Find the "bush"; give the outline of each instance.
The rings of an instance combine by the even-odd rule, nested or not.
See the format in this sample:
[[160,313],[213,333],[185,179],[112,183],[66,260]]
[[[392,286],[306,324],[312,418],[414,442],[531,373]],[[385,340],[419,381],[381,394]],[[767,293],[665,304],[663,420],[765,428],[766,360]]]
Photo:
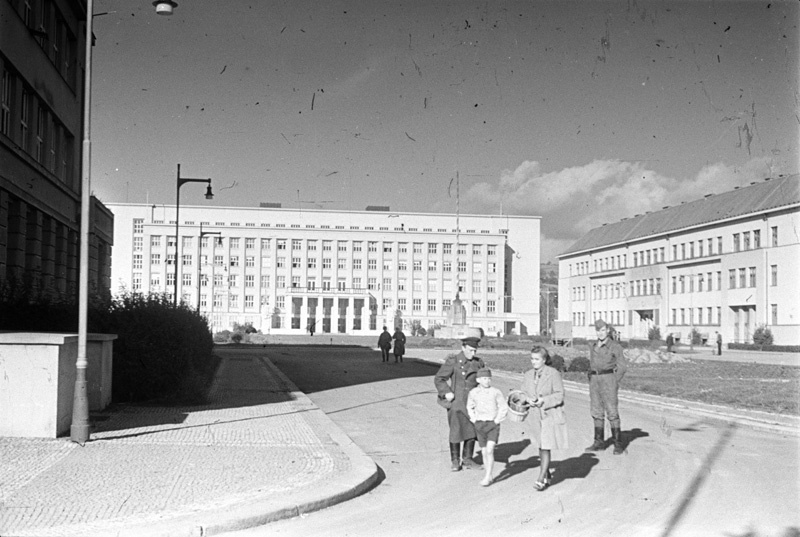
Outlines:
[[753,335],[753,342],[760,347],[769,346],[773,344],[773,336],[770,329],[763,325],[759,325],[756,329]]
[[700,332],[695,328],[692,328],[690,335],[691,344],[694,345],[702,345],[702,336]]
[[748,350],[774,352],[800,352],[800,346],[796,345],[765,345],[762,347],[756,344],[742,343],[731,343],[727,344],[727,349],[738,350]]
[[652,326],[648,331],[648,340],[653,341],[659,341],[661,340],[661,336],[660,329],[658,326]]
[[241,332],[234,332],[230,337],[231,341],[236,344],[242,343],[241,342],[244,336]]
[[561,355],[557,354],[551,354],[551,367],[552,367],[561,372],[565,372],[567,370],[566,365],[564,359]]
[[568,369],[569,372],[585,372],[589,371],[590,367],[590,362],[588,357],[582,356],[575,356],[570,363]]
[[231,341],[231,337],[232,333],[228,330],[222,330],[213,335],[213,341],[216,343],[226,343]]

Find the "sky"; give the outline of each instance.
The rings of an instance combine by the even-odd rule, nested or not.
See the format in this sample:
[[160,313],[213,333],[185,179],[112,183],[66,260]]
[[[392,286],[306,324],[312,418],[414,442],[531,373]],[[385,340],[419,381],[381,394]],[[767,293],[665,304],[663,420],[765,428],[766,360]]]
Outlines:
[[173,16],[157,16],[149,0],[95,0],[92,100],[92,190],[102,201],[174,205],[178,163],[183,177],[212,178],[215,200],[204,200],[205,185],[185,184],[181,189],[181,205],[256,207],[263,201],[307,209],[362,210],[369,205],[389,205],[393,211],[541,216],[542,262],[552,261],[591,228],[772,177],[799,173],[798,43],[799,2],[740,0],[645,1],[365,0],[179,0]]

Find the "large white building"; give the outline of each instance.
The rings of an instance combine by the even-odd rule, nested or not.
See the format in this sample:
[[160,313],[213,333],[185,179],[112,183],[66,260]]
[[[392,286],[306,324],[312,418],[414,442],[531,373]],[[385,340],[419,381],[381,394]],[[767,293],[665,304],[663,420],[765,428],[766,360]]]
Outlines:
[[663,337],[672,332],[686,342],[693,329],[712,338],[717,330],[726,342],[752,342],[752,334],[759,325],[769,327],[776,344],[800,344],[800,177],[793,175],[756,183],[720,194],[708,194],[702,199],[594,228],[559,257],[559,320],[572,322],[574,337],[594,337],[594,319],[601,318],[614,324],[623,338],[647,338],[650,327],[658,327]]
[[313,324],[317,333],[372,334],[403,319],[406,327],[415,320],[423,327],[448,326],[452,320],[451,306],[458,295],[466,311],[467,324],[483,328],[487,334],[538,332],[539,320],[540,217],[403,213],[380,207],[364,211],[305,210],[269,207],[256,208],[180,206],[180,253],[176,256],[175,206],[108,203],[116,222],[111,271],[112,291],[174,293],[176,258],[181,299],[207,315],[215,331],[248,323],[265,333],[303,333]]

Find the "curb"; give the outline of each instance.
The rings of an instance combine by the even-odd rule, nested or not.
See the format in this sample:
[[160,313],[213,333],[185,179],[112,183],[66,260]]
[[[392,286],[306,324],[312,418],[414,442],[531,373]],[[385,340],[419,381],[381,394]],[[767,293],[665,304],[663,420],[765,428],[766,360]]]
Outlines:
[[90,528],[91,535],[107,535],[112,534],[116,537],[203,537],[252,528],[276,521],[295,517],[318,510],[352,499],[369,491],[378,484],[380,475],[377,465],[320,409],[266,357],[262,357],[263,362],[275,376],[285,383],[293,397],[300,401],[315,423],[315,428],[322,427],[320,439],[324,444],[336,444],[350,461],[351,469],[340,476],[318,485],[309,490],[300,489],[278,497],[262,495],[227,506],[182,514],[165,513],[161,521],[137,521],[122,528]]

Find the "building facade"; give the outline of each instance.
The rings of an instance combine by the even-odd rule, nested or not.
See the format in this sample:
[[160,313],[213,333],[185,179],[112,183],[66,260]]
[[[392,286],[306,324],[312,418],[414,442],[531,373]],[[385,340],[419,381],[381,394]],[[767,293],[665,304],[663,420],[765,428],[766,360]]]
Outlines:
[[177,276],[181,299],[206,315],[215,331],[249,323],[264,333],[305,333],[311,325],[317,333],[377,333],[385,325],[417,323],[425,329],[450,325],[452,302],[458,297],[466,310],[467,324],[483,328],[487,334],[536,332],[538,325],[539,217],[399,213],[386,210],[348,211],[180,206],[180,244],[175,239],[175,206],[108,203],[116,218],[115,251],[112,260],[113,291],[162,292],[172,295]]
[[769,328],[776,344],[800,344],[800,177],[793,175],[756,183],[717,195],[708,194],[702,199],[592,229],[568,250],[559,256],[559,320],[572,322],[574,337],[594,338],[593,320],[602,318],[613,324],[624,338],[647,338],[651,327],[658,327],[663,339],[669,332],[685,343],[693,330],[712,340],[718,331],[725,342],[752,342],[753,333],[759,325]]
[[[0,281],[19,281],[53,293],[75,294],[78,284],[81,195],[81,137],[83,122],[83,49],[85,41],[85,6],[83,2],[62,0],[2,0],[0,7]],[[109,290],[111,246],[113,239],[113,215],[94,198],[91,204],[91,233],[89,279],[91,286],[100,290]]]

